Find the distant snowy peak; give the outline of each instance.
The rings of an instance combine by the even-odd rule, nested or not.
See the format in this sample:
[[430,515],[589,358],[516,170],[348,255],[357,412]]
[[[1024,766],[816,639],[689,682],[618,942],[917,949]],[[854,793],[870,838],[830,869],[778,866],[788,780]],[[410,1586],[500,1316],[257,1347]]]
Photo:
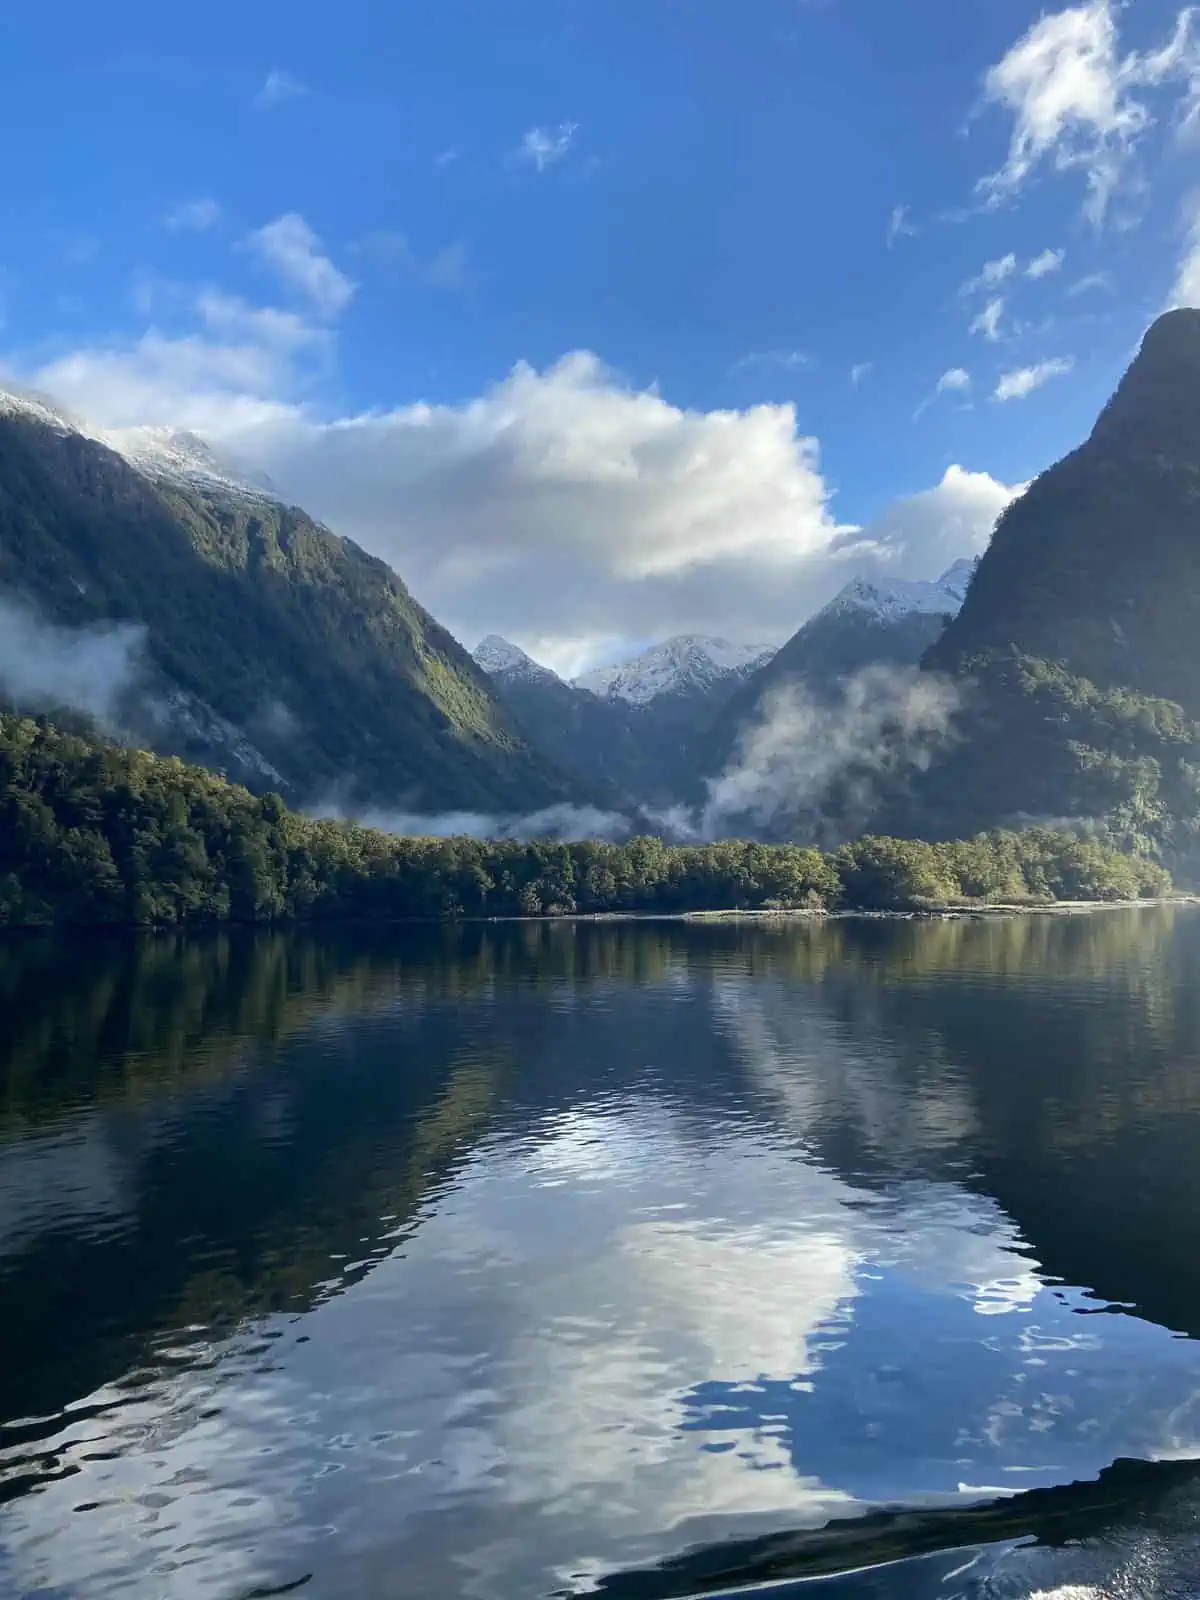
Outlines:
[[824,609],[821,615],[832,616],[849,612],[864,612],[883,621],[894,621],[904,616],[916,613],[956,615],[962,604],[977,564],[977,557],[957,560],[941,577],[934,581],[894,580],[882,583],[860,578],[850,581]]
[[623,700],[632,705],[644,707],[665,694],[686,690],[706,689],[733,675],[746,676],[775,655],[775,647],[737,644],[717,638],[683,634],[651,647],[628,661],[591,670],[574,680],[574,685],[597,696]]
[[490,676],[529,680],[557,678],[553,672],[535,661],[519,647],[497,635],[491,633],[481,641],[472,653],[473,658],[478,666]]

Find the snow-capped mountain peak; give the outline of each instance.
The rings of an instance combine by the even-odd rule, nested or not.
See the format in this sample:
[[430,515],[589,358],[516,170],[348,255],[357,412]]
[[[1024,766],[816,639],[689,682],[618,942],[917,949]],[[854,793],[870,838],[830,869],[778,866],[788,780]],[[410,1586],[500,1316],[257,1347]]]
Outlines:
[[77,417],[36,391],[9,388],[0,390],[0,415],[24,416],[62,434],[77,434],[111,448],[144,476],[190,488],[225,489],[250,498],[275,500],[279,498],[269,479],[220,458],[207,442],[194,433],[150,425],[106,430]]
[[978,560],[965,557],[957,561],[937,579],[932,581],[894,579],[883,582],[858,577],[847,584],[824,609],[824,616],[852,611],[864,612],[883,621],[893,621],[905,615],[915,613],[955,615],[961,607]]
[[510,679],[519,678],[529,679],[542,678],[550,679],[556,676],[547,668],[536,662],[522,649],[496,634],[488,634],[472,652],[472,656],[478,666],[490,676],[503,676]]
[[732,675],[745,676],[766,662],[776,652],[773,646],[736,644],[724,639],[684,634],[654,645],[627,661],[596,668],[573,680],[575,686],[602,698],[621,699],[634,706],[645,706],[665,694],[683,690],[707,688]]
[[275,500],[279,498],[269,479],[221,458],[208,442],[193,432],[150,426],[141,426],[114,430],[94,430],[92,436],[115,451],[146,476],[191,488],[226,489],[245,496]]

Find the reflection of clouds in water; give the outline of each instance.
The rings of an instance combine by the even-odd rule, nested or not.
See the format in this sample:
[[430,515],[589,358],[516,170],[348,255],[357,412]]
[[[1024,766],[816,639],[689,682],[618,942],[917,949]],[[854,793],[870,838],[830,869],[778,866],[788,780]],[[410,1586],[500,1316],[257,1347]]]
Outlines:
[[[84,1472],[11,1504],[0,1518],[2,1558],[21,1590],[54,1583],[85,1600],[131,1572],[130,1594],[206,1595],[316,1568],[341,1585],[308,1593],[373,1592],[401,1561],[417,1592],[487,1596],[544,1590],[544,1581],[666,1552],[722,1526],[813,1526],[853,1509],[859,1491],[828,1418],[843,1417],[877,1443],[884,1488],[907,1486],[914,1422],[924,1429],[939,1493],[995,1482],[998,1463],[1031,1461],[1039,1439],[1068,1472],[1097,1469],[1126,1443],[1181,1436],[1187,1421],[1171,1411],[1196,1363],[1184,1346],[1128,1318],[1077,1319],[1045,1292],[1008,1219],[990,1202],[941,1183],[866,1192],[748,1123],[710,1136],[697,1119],[648,1098],[580,1109],[478,1150],[388,1260],[296,1324],[270,1325],[311,1342],[229,1347],[211,1371],[185,1371],[132,1398],[109,1391],[110,1415],[76,1426],[70,1457]],[[186,1542],[197,1565],[151,1574],[146,1551],[172,1560]],[[1167,1377],[1152,1394],[1133,1355],[1158,1359]],[[911,1389],[878,1380],[881,1362],[893,1362]]]
[[922,1078],[935,1081],[914,1082],[911,1074],[900,1073],[895,1030],[871,1026],[863,1017],[871,998],[868,986],[856,988],[853,1023],[834,1014],[829,998],[816,983],[797,987],[768,977],[751,986],[729,978],[713,984],[713,1013],[728,1035],[744,1071],[773,1104],[785,1127],[803,1137],[824,1119],[854,1122],[871,1148],[885,1152],[894,1167],[914,1155],[950,1150],[975,1132],[976,1114],[966,1089],[946,1076],[941,1044],[932,1032],[922,1040]]

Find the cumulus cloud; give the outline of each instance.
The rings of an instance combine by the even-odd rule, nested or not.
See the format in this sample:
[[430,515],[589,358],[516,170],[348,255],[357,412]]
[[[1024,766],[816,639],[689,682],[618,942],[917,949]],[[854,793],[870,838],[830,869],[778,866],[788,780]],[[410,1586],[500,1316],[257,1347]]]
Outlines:
[[273,69],[267,75],[255,97],[255,105],[260,109],[270,109],[289,100],[301,97],[307,93],[307,86],[290,72],[282,69]]
[[525,133],[516,152],[517,159],[534,167],[539,173],[566,157],[574,142],[578,129],[578,123],[566,121],[552,128],[535,126]]
[[347,306],[355,291],[355,284],[339,270],[325,252],[320,239],[300,214],[293,212],[282,215],[250,235],[248,245],[278,276],[285,285],[305,297],[317,315],[330,319],[337,317]]
[[1024,398],[1053,378],[1070,372],[1074,364],[1072,357],[1053,359],[1004,373],[998,381],[993,398],[1000,402]]
[[[800,431],[793,406],[773,403],[716,411],[686,410],[656,389],[635,387],[582,351],[541,370],[520,363],[509,375],[462,404],[410,403],[388,410],[323,418],[308,397],[331,352],[331,329],[296,310],[254,305],[210,289],[195,298],[198,331],[173,338],[152,330],[131,344],[82,347],[22,376],[104,430],[153,425],[188,430],[272,480],[281,494],[388,561],[435,614],[466,642],[497,631],[563,673],[579,672],[607,651],[685,631],[780,643],[854,573],[872,564],[897,577],[930,577],[980,546],[995,515],[989,503],[1012,492],[986,476],[956,469],[904,513],[904,537],[889,544],[894,517],[862,530],[835,516],[816,441]],[[973,511],[970,538],[958,544],[963,485],[989,486],[987,512]]]
[[838,547],[849,559],[854,571],[886,577],[937,576],[957,559],[983,553],[1000,514],[1024,489],[1025,485],[1007,486],[983,472],[971,472],[953,463],[937,486],[893,500],[874,522],[839,539]]
[[867,361],[854,364],[850,371],[850,378],[852,386],[857,387],[873,372],[873,362]]
[[1113,0],[1091,0],[1040,17],[984,77],[984,99],[1008,112],[1013,122],[1008,155],[1001,168],[980,181],[979,190],[992,205],[1018,194],[1040,167],[1083,172],[1087,187],[1086,214],[1095,224],[1101,222],[1138,142],[1156,122],[1143,93],[1175,79],[1186,86],[1188,116],[1200,82],[1200,54],[1191,7],[1179,12],[1171,37],[1154,51],[1121,53]]

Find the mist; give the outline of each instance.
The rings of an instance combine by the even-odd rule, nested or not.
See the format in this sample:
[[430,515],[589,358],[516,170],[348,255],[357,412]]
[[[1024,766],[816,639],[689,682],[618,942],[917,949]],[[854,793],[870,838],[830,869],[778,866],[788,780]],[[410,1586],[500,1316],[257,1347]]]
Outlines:
[[349,811],[337,804],[318,807],[311,814],[347,821],[400,836],[435,838],[467,837],[475,839],[526,842],[537,840],[575,841],[596,840],[615,842],[628,838],[636,829],[630,816],[593,807],[561,804],[525,814],[491,815],[464,811],[432,814],[396,812],[379,808]]
[[[760,719],[744,730],[734,759],[720,776],[707,780],[707,799],[690,823],[693,838],[709,840],[726,836],[732,831],[778,837],[782,828],[801,842],[839,843],[867,828],[884,792],[907,772],[922,771],[953,736],[952,719],[962,700],[952,680],[912,668],[871,666],[847,679],[835,700],[818,700],[794,683],[782,684],[765,699]],[[674,825],[687,828],[687,817],[670,813]]]
[[122,703],[136,685],[142,669],[145,629],[136,624],[104,624],[72,630],[41,620],[31,608],[19,602],[0,597],[0,694],[22,710],[44,711],[64,706],[88,716],[110,733],[123,731]]

